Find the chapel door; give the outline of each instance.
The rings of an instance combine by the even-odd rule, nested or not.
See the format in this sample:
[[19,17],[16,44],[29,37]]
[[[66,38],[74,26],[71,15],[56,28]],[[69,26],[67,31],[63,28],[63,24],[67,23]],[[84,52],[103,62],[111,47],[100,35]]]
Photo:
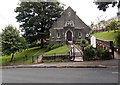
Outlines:
[[67,41],[72,41],[72,34],[69,30],[67,33]]

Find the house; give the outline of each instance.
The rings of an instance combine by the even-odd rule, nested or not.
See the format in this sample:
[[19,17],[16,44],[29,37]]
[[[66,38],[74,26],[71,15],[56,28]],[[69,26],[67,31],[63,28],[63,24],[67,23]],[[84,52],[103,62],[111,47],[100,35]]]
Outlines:
[[84,38],[89,35],[90,30],[91,30],[89,26],[88,26],[77,16],[75,11],[70,7],[68,7],[62,14],[60,18],[57,18],[59,19],[55,22],[50,30],[50,39],[49,37],[50,42],[56,42],[54,43],[61,42],[71,41],[74,42],[79,41],[83,38]]

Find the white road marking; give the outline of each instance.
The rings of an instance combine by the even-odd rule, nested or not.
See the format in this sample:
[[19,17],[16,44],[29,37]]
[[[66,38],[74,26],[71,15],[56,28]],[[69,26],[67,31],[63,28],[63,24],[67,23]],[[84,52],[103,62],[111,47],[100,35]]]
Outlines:
[[112,72],[112,74],[118,74],[118,72]]

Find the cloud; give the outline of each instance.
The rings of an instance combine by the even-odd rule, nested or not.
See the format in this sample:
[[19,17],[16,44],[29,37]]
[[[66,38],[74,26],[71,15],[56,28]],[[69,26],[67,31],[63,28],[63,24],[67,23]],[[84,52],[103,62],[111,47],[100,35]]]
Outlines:
[[[91,21],[96,22],[97,17],[102,15],[107,16],[107,19],[112,18],[110,17],[116,16],[117,8],[117,7],[112,8],[108,8],[106,12],[100,11],[98,10],[96,5],[92,2],[95,0],[59,0],[63,3],[67,5],[65,7],[66,9],[69,5],[70,6],[75,10],[77,14],[86,24],[90,25],[91,23]],[[0,25],[1,23],[0,27],[0,31],[1,33],[1,29],[8,25],[9,24],[10,24],[18,28],[19,30],[19,23],[15,21],[17,20],[15,18],[17,14],[14,11],[14,10],[18,5],[19,0],[1,0],[0,5]]]

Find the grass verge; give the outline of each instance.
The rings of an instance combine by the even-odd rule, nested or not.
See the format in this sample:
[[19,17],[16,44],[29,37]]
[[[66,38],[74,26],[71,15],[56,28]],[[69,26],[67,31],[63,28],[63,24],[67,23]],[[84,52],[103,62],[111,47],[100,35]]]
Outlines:
[[107,31],[106,32],[102,32],[91,34],[94,36],[99,39],[107,40],[112,41],[116,40],[115,39],[115,37],[117,33],[117,30],[116,32],[112,31],[108,31],[110,32]]
[[[41,55],[39,54],[43,54],[46,50],[45,48],[41,49],[39,48],[41,47],[34,47],[32,48],[31,48],[24,50],[20,52],[16,52],[14,55],[13,63],[11,63],[9,62],[11,58],[11,55],[7,56],[4,56],[0,57],[1,61],[2,59],[2,63],[0,63],[0,65],[8,65],[15,64],[13,65],[20,64],[28,64],[32,63],[32,57],[33,55],[35,60],[35,57]],[[27,57],[26,58],[26,56],[27,56]]]
[[64,55],[68,54],[68,50],[69,51],[66,45],[61,47],[60,47],[52,50],[45,53],[44,55],[54,55],[52,54],[60,55]]

